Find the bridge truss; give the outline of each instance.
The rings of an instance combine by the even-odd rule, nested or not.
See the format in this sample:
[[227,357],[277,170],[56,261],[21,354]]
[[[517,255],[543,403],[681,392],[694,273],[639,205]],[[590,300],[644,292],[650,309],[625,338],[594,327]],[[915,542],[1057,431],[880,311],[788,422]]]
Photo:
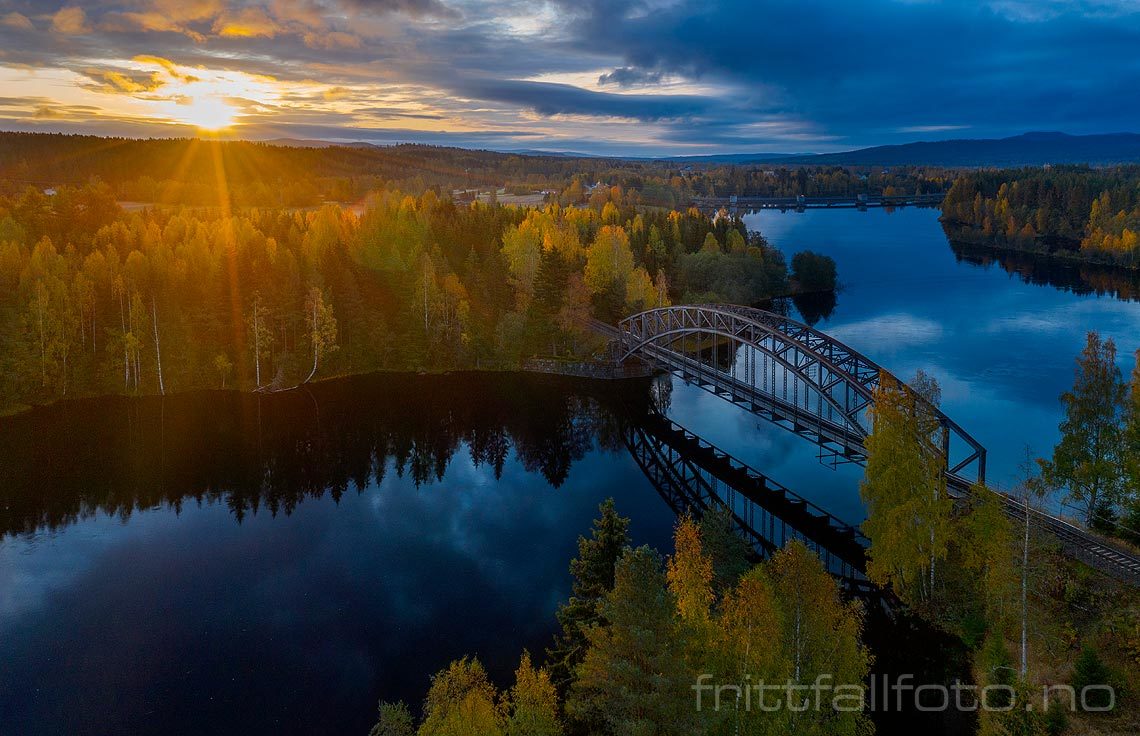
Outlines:
[[[864,441],[872,429],[868,410],[873,406],[875,391],[889,373],[871,360],[837,340],[798,321],[760,309],[729,305],[686,305],[649,310],[622,320],[618,327],[620,361],[636,356],[665,368],[715,394],[742,406],[816,442],[840,459],[862,463],[866,459]],[[960,492],[985,481],[986,452],[983,446],[940,410],[930,407],[939,424],[934,436],[946,460],[946,473],[950,486]]]

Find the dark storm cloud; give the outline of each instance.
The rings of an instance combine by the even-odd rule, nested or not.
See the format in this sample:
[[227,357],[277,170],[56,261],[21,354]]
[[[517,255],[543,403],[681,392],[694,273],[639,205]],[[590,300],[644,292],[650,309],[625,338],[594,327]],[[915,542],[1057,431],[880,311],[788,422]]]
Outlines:
[[592,91],[571,85],[542,82],[510,80],[480,79],[461,81],[454,85],[458,93],[479,99],[515,105],[547,116],[562,115],[580,115],[598,117],[618,117],[649,121],[689,117],[707,111],[711,103],[709,99],[697,96],[679,95],[623,95]]
[[1012,131],[1048,125],[1090,131],[1134,127],[1140,99],[1125,92],[1140,83],[1140,7],[1132,3],[1032,2],[980,3],[806,0],[762,3],[745,0],[725,0],[713,3],[679,3],[666,7],[611,2],[565,3],[564,10],[572,15],[573,45],[584,53],[617,56],[631,73],[670,74],[737,85],[745,94],[753,85],[778,89],[780,102],[769,110],[795,112],[834,133],[858,140],[911,126],[957,123],[985,131]]

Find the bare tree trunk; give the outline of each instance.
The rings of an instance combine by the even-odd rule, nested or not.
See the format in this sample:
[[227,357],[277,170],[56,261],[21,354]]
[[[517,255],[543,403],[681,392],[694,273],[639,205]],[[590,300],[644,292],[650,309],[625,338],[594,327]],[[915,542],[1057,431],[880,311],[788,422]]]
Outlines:
[[157,318],[156,303],[154,295],[152,293],[152,321],[156,353],[157,372],[160,395],[165,395],[161,358],[159,333],[157,323]]
[[253,310],[253,323],[255,350],[255,382],[257,387],[261,388],[260,371],[260,337],[258,311],[258,304],[255,299]]
[[41,386],[46,386],[46,339],[44,323],[44,309],[42,296],[42,292],[37,301],[37,311],[40,340],[41,354]]
[[1021,653],[1020,674],[1023,681],[1027,678],[1027,640],[1028,618],[1027,603],[1028,561],[1030,530],[1030,513],[1028,488],[1022,497],[1025,508],[1025,523],[1023,543],[1021,591]]
[[123,298],[121,291],[119,295],[120,303],[120,310],[121,330],[123,334],[124,385],[125,390],[129,388],[130,382],[130,364],[127,344],[125,338],[127,332],[126,321]]
[[313,358],[312,369],[309,375],[303,383],[309,383],[317,371],[318,365],[318,348],[316,335],[317,331],[317,323],[318,305],[314,299],[313,310],[313,344],[312,348],[313,354]]

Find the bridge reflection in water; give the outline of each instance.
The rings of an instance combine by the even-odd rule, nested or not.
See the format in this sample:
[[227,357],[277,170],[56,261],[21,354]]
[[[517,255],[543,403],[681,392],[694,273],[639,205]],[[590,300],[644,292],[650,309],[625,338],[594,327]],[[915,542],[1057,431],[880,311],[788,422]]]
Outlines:
[[799,540],[816,553],[829,571],[854,592],[866,592],[872,589],[864,574],[868,541],[857,529],[836,518],[795,493],[658,413],[652,410],[640,421],[629,422],[623,433],[623,439],[632,456],[655,488],[677,514],[690,513],[697,517],[719,505],[730,511],[738,532],[759,557],[766,557],[792,540]]

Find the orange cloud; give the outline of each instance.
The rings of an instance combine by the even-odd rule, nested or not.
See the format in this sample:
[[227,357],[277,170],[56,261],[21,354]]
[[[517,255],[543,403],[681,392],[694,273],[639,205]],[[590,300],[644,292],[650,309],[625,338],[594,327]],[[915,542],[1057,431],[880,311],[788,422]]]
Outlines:
[[180,71],[173,61],[162,57],[151,55],[137,55],[131,60],[140,64],[155,65],[160,67],[168,73],[171,77],[184,82],[192,82],[199,81],[198,77]]
[[359,48],[362,43],[359,37],[349,33],[333,31],[318,33],[305,33],[304,38],[305,44],[311,48],[318,49]]
[[251,6],[245,8],[235,15],[225,14],[214,23],[213,31],[223,37],[251,38],[256,37],[263,37],[272,38],[283,30],[279,24],[267,15],[263,8]]
[[67,6],[57,11],[52,18],[52,29],[59,33],[67,35],[76,35],[85,33],[89,31],[84,10],[77,6]]
[[34,26],[28,18],[20,13],[16,12],[9,12],[2,20],[3,25],[23,30],[34,30]]

